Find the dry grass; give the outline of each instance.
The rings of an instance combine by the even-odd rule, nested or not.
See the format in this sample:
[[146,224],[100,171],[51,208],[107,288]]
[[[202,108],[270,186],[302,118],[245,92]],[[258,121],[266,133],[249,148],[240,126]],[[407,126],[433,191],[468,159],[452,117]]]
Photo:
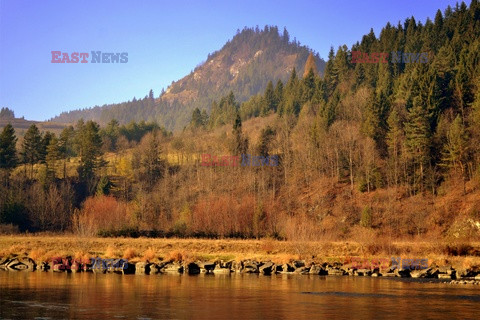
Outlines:
[[480,256],[476,253],[480,252],[480,243],[468,243],[470,249],[465,256],[454,256],[451,251],[445,250],[452,244],[438,241],[396,241],[378,240],[378,244],[370,252],[373,240],[360,238],[355,241],[345,241],[341,242],[325,241],[308,242],[280,241],[270,239],[260,240],[237,240],[229,239],[217,240],[195,239],[107,238],[98,238],[94,237],[78,238],[66,235],[62,236],[26,235],[16,235],[14,236],[0,236],[0,256],[5,256],[11,254],[27,254],[35,260],[47,260],[57,256],[70,256],[80,259],[87,259],[91,257],[100,256],[111,258],[122,256],[130,261],[151,260],[157,259],[162,260],[189,261],[200,260],[241,260],[246,259],[269,260],[278,263],[284,263],[299,259],[319,262],[331,259],[343,259],[348,256],[355,256],[365,258],[388,258],[394,256],[398,256],[406,258],[427,258],[431,264],[443,265],[447,264],[460,267],[471,266],[480,266]]
[[138,257],[137,251],[133,248],[129,247],[127,248],[126,248],[123,254],[123,258],[128,260],[132,260]]

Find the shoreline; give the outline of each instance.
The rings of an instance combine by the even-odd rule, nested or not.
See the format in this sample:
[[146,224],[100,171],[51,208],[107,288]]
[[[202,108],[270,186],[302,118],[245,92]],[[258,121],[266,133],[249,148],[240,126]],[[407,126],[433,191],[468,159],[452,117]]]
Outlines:
[[[111,238],[81,237],[74,235],[1,235],[0,240],[0,268],[16,270],[28,269],[65,272],[65,268],[73,267],[85,271],[133,273],[141,274],[182,273],[190,274],[207,273],[238,273],[278,274],[342,275],[359,276],[439,279],[480,284],[480,256],[454,256],[443,253],[441,243],[405,241],[392,242],[374,253],[367,252],[365,243],[347,241],[325,241],[307,242],[279,241],[270,239],[254,240],[220,239],[132,238]],[[111,259],[110,264],[106,263],[100,270],[92,270],[92,263],[85,263],[93,258]],[[122,260],[127,263],[126,272],[111,264]],[[471,242],[472,252],[476,253],[480,244]],[[395,265],[395,261],[398,257],[403,260]]]

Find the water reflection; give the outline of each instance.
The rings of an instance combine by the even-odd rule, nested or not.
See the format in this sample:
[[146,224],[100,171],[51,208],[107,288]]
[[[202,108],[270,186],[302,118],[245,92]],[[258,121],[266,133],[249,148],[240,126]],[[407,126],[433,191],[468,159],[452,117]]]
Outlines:
[[264,276],[247,274],[190,276],[184,275],[129,275],[84,273],[0,272],[0,286],[1,290],[0,317],[6,319],[92,319],[98,317],[134,319],[216,319],[236,318],[249,319],[313,319],[331,317],[337,319],[356,318],[383,318],[388,319],[411,318],[478,319],[480,300],[480,288],[476,286],[465,286],[434,283],[363,277],[338,277],[287,275]]

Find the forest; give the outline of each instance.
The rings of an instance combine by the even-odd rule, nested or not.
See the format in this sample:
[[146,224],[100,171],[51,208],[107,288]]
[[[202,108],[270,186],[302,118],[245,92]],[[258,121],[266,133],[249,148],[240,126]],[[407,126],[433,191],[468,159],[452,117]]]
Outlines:
[[[423,23],[412,17],[397,25],[386,24],[377,38],[372,30],[350,48],[345,45],[331,50],[323,73],[318,71],[313,53],[306,60],[303,74],[293,67],[287,80],[270,79],[262,93],[240,101],[231,90],[210,105],[194,108],[190,122],[183,131],[173,134],[153,122],[137,121],[123,124],[113,118],[103,127],[93,120],[81,121],[67,127],[58,135],[41,131],[33,124],[20,140],[11,125],[5,126],[0,136],[0,165],[2,172],[0,199],[1,232],[71,232],[83,235],[118,236],[274,238],[292,240],[419,237],[435,239],[480,239],[480,4],[473,0],[468,8],[463,2],[454,8],[448,7]],[[371,52],[430,52],[428,63],[352,63],[352,51]],[[201,166],[201,154],[240,156],[244,154],[265,157],[278,154],[278,166]],[[154,105],[153,91],[142,103]]]

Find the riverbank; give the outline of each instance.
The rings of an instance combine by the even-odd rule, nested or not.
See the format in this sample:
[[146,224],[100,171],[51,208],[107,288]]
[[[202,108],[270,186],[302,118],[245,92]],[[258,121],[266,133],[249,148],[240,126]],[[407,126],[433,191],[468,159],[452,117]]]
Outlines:
[[200,261],[214,261],[218,260],[231,261],[253,260],[260,261],[271,261],[276,264],[283,264],[298,260],[302,260],[308,263],[338,262],[344,263],[347,257],[358,257],[362,259],[391,259],[391,257],[400,257],[404,259],[428,259],[428,265],[449,266],[458,269],[480,266],[480,243],[459,243],[455,244],[438,241],[434,242],[408,241],[394,241],[376,244],[347,241],[343,242],[327,241],[308,242],[280,241],[271,239],[251,240],[223,239],[216,240],[212,239],[116,238],[81,237],[74,235],[1,235],[0,240],[0,258],[13,254],[27,256],[36,261],[47,261],[55,257],[71,257],[75,259],[89,259],[93,257],[111,258],[115,259],[122,258],[134,263],[145,261],[158,262],[170,260],[187,262]]

